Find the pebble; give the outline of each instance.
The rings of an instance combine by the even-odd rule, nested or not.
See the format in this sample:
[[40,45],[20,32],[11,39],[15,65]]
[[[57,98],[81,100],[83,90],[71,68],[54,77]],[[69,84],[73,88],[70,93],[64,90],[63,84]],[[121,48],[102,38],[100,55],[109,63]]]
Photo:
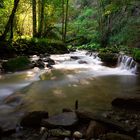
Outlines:
[[83,136],[81,132],[77,131],[76,131],[73,133],[73,137],[76,138],[82,138],[82,136]]

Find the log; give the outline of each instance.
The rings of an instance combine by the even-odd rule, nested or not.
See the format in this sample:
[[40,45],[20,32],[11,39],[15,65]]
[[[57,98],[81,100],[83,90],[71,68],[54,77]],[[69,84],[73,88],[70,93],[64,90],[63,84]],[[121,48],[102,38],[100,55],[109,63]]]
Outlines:
[[119,122],[117,122],[113,120],[109,120],[101,116],[96,115],[91,112],[83,111],[84,112],[78,111],[76,111],[76,113],[78,117],[82,122],[82,120],[86,121],[85,120],[89,121],[93,120],[103,124],[104,125],[110,130],[113,131],[120,131],[118,132],[124,134],[134,137],[136,137],[137,131],[137,127],[135,126],[128,127],[127,125],[127,127]]

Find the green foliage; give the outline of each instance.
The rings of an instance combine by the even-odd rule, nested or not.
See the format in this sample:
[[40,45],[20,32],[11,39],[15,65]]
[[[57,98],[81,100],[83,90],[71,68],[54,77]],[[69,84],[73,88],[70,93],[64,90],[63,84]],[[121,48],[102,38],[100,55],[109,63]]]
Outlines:
[[40,54],[49,53],[62,53],[67,52],[67,49],[62,42],[63,41],[52,39],[40,38],[42,39],[36,38],[22,38],[24,39],[19,39],[15,41],[14,46],[15,51],[16,49],[17,54],[38,54],[42,53]]
[[138,62],[140,62],[140,49],[134,49],[133,54],[134,61],[135,60]]
[[86,44],[78,46],[75,47],[80,50],[85,50],[98,51],[100,47],[100,44],[94,43],[89,43],[91,44]]
[[68,36],[69,38],[73,38],[83,36],[85,39],[86,37],[87,42],[82,43],[84,44],[91,41],[96,35],[96,31],[97,25],[98,25],[97,20],[94,19],[94,17],[96,13],[96,9],[95,9],[88,7],[84,7],[82,10],[81,8],[78,14],[74,19],[69,22],[68,27]]
[[99,53],[119,53],[120,49],[116,47],[107,47],[105,48],[101,48],[99,49]]
[[10,59],[6,62],[5,61],[2,65],[5,71],[11,71],[12,72],[17,71],[24,70],[31,67],[28,65],[30,64],[30,60],[26,57],[25,56],[21,56],[16,58]]

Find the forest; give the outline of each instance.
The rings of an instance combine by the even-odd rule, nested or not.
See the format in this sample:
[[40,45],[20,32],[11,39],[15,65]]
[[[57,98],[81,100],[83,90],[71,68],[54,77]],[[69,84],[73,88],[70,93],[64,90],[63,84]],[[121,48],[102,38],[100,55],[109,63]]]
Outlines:
[[116,48],[128,48],[126,47],[136,48],[140,47],[140,2],[137,0],[97,0],[88,1],[88,0],[48,0],[1,0],[0,3],[0,38],[1,42],[0,44],[1,56],[7,55],[11,56],[11,52],[18,54],[30,54],[39,52],[40,53],[44,53],[43,50],[55,53],[66,51],[65,47],[72,49],[78,48],[82,49],[95,50],[99,48],[111,47]]

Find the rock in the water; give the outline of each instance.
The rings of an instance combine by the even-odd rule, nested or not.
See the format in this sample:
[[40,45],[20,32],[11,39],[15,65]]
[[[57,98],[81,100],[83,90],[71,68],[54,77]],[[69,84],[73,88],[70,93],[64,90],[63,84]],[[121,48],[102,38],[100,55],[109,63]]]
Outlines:
[[40,127],[42,119],[44,119],[48,118],[48,112],[44,111],[33,111],[35,112],[31,112],[26,115],[22,118],[21,123],[20,121],[21,126],[26,127],[34,127],[32,128],[36,127]]
[[35,63],[35,67],[44,68],[45,66],[45,65],[42,59],[38,59]]
[[77,60],[80,59],[78,56],[71,56],[71,59]]
[[76,130],[73,134],[73,137],[79,139],[83,137],[81,136],[83,136],[81,132],[77,131]]
[[86,140],[90,140],[92,138],[98,138],[102,135],[106,133],[106,129],[105,126],[102,125],[102,124],[95,121],[91,121],[86,132]]
[[59,114],[60,115],[53,116],[47,119],[42,121],[42,125],[48,128],[51,127],[49,128],[64,127],[70,127],[75,125],[78,121],[76,114],[73,112],[67,112],[63,113]]
[[49,65],[55,65],[55,61],[52,59],[48,57],[49,58],[45,58],[44,61],[44,62],[48,62]]
[[103,140],[133,140],[135,139],[131,137],[126,135],[115,133],[108,133],[104,136]]
[[81,64],[88,64],[87,61],[81,60],[79,60],[78,63]]
[[112,105],[116,107],[129,109],[140,110],[140,97],[119,97],[121,98],[117,98],[112,101]]

